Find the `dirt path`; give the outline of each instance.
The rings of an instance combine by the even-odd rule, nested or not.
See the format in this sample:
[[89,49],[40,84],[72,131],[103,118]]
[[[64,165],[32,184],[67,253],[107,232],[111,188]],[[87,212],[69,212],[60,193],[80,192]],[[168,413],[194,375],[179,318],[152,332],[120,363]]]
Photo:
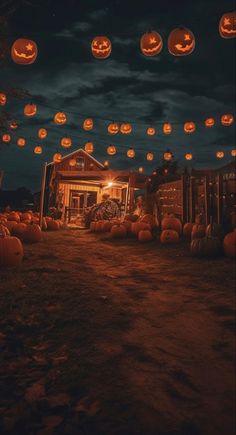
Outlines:
[[[2,433],[47,435],[51,434],[132,435],[217,435],[234,433],[234,330],[235,310],[233,261],[223,258],[215,260],[200,260],[191,258],[187,244],[165,247],[156,242],[141,246],[136,240],[111,241],[108,236],[96,236],[83,231],[65,231],[45,234],[45,240],[36,246],[26,246],[26,257],[21,270],[14,272],[0,271],[0,301],[1,305],[0,336],[2,355],[0,385],[1,396],[0,413],[2,420]],[[27,393],[34,384],[42,386],[33,398]],[[51,397],[62,397],[56,405]]]

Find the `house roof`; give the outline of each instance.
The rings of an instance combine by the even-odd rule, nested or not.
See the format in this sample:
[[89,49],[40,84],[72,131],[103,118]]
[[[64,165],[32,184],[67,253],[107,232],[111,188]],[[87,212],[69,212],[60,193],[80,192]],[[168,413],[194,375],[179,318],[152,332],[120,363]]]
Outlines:
[[[99,166],[103,169],[105,168],[103,164],[101,163],[96,159],[84,150],[85,149],[80,148],[62,157],[61,163],[62,162],[68,158],[73,158],[73,156],[79,153],[85,154],[84,155],[92,160]],[[58,163],[53,162],[48,163],[47,166],[52,165],[54,165]]]

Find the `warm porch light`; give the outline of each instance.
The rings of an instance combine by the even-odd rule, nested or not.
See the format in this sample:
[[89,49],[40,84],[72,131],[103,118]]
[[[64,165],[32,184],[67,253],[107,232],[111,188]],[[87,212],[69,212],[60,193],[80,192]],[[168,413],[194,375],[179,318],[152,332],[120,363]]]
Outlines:
[[113,186],[113,182],[108,182],[108,185],[106,186],[111,187]]

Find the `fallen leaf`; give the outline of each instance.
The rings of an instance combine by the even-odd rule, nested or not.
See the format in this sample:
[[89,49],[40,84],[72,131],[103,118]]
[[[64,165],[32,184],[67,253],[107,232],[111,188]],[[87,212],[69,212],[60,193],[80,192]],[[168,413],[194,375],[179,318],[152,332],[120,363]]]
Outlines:
[[55,415],[56,416],[52,415],[53,416],[48,416],[43,418],[42,421],[44,425],[48,428],[53,428],[61,424],[63,420],[63,417]]
[[26,392],[24,397],[27,402],[31,402],[35,401],[40,400],[45,397],[45,386],[40,383],[34,383],[33,385],[27,388]]
[[49,395],[47,399],[49,403],[50,407],[65,406],[66,404],[67,406],[70,401],[70,397],[68,394],[64,393],[58,393],[60,394],[53,395]]

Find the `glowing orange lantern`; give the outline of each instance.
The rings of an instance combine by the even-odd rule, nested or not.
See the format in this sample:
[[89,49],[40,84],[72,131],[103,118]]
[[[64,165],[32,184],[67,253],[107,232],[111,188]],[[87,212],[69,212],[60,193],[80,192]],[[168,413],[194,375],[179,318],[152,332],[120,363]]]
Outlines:
[[148,152],[146,155],[146,160],[148,161],[152,161],[154,158],[154,154],[152,152]]
[[140,48],[142,53],[146,56],[154,56],[160,53],[163,47],[163,42],[161,37],[159,33],[155,31],[151,31],[146,33],[142,35],[140,42]]
[[34,63],[37,57],[38,52],[37,45],[34,41],[27,39],[21,38],[16,40],[13,44],[11,48],[11,56],[13,61],[18,64],[25,64],[25,65]]
[[172,125],[169,123],[164,123],[163,126],[163,133],[167,135],[172,133]]
[[191,153],[187,153],[186,155],[185,153],[185,159],[189,161],[192,160],[193,156]]
[[10,129],[15,130],[18,128],[18,125],[16,121],[11,121],[10,126],[9,124]]
[[18,138],[17,143],[18,146],[20,147],[24,147],[26,143],[26,140],[23,138]]
[[223,151],[219,151],[217,152],[216,153],[216,157],[220,159],[224,158],[224,152]]
[[209,118],[207,118],[204,123],[205,123],[205,127],[210,128],[214,126],[215,124],[215,119],[211,117]]
[[93,128],[93,119],[89,118],[88,118],[84,120],[83,125],[83,129],[87,131],[92,130]]
[[139,167],[138,171],[140,172],[138,173],[143,173],[144,172],[144,168],[143,167]]
[[42,154],[42,147],[40,146],[36,146],[34,149],[34,153],[37,154]]
[[91,50],[94,57],[98,59],[105,59],[109,57],[111,53],[112,49],[112,44],[110,40],[110,39],[105,36],[96,36],[92,41],[91,46]]
[[236,157],[236,149],[232,149],[234,150],[231,150],[231,155],[232,157]]
[[103,164],[105,168],[109,167],[109,161],[107,160],[105,160]]
[[192,53],[195,47],[195,38],[193,33],[189,29],[182,27],[181,28],[177,28],[173,30],[170,34],[168,38],[168,49],[171,54],[175,56],[184,56],[188,55]]
[[77,163],[76,159],[70,159],[69,162],[69,166],[71,167],[75,167]]
[[114,123],[111,123],[109,124],[107,129],[110,134],[114,135],[118,133],[119,133],[119,124],[112,122]]
[[222,114],[221,121],[222,125],[227,126],[231,126],[233,124],[234,120],[234,116],[231,114],[224,114],[223,116]]
[[11,136],[8,134],[3,134],[2,139],[3,142],[8,143],[11,141]]
[[113,145],[111,145],[107,147],[107,154],[108,154],[112,156],[116,154],[117,152],[116,147]]
[[2,93],[0,93],[0,106],[4,106],[5,105],[7,101],[7,97],[6,94]]
[[70,148],[72,144],[72,142],[71,138],[67,137],[64,137],[62,138],[60,143],[63,148]]
[[67,121],[67,117],[65,113],[63,112],[59,112],[55,114],[54,119],[54,123],[56,123],[58,125],[64,125]]
[[44,128],[40,128],[38,131],[38,137],[41,139],[45,139],[47,136],[47,130]]
[[26,105],[25,104],[24,111],[24,115],[28,117],[33,117],[37,112],[37,108],[36,104],[31,103]]
[[165,152],[163,156],[164,160],[168,161],[172,160],[173,156],[174,155],[170,152],[168,151],[166,152]]
[[156,134],[156,129],[153,127],[149,127],[148,129],[147,127],[146,134],[152,136]]
[[60,163],[62,159],[62,155],[59,153],[55,153],[53,156],[53,162],[56,163]]
[[184,129],[185,133],[190,134],[194,132],[195,132],[196,128],[196,126],[194,122],[186,122],[184,125]]
[[120,132],[123,134],[130,134],[132,131],[132,125],[129,123],[124,123],[122,124],[121,124],[120,128]]
[[94,146],[92,142],[88,142],[86,143],[84,148],[87,153],[92,154],[94,150]]
[[225,13],[221,18],[219,24],[219,31],[222,38],[226,38],[227,39],[236,37],[236,12],[234,11],[230,11],[232,12]]
[[132,158],[136,157],[135,156],[135,150],[131,148],[127,151],[127,157]]

